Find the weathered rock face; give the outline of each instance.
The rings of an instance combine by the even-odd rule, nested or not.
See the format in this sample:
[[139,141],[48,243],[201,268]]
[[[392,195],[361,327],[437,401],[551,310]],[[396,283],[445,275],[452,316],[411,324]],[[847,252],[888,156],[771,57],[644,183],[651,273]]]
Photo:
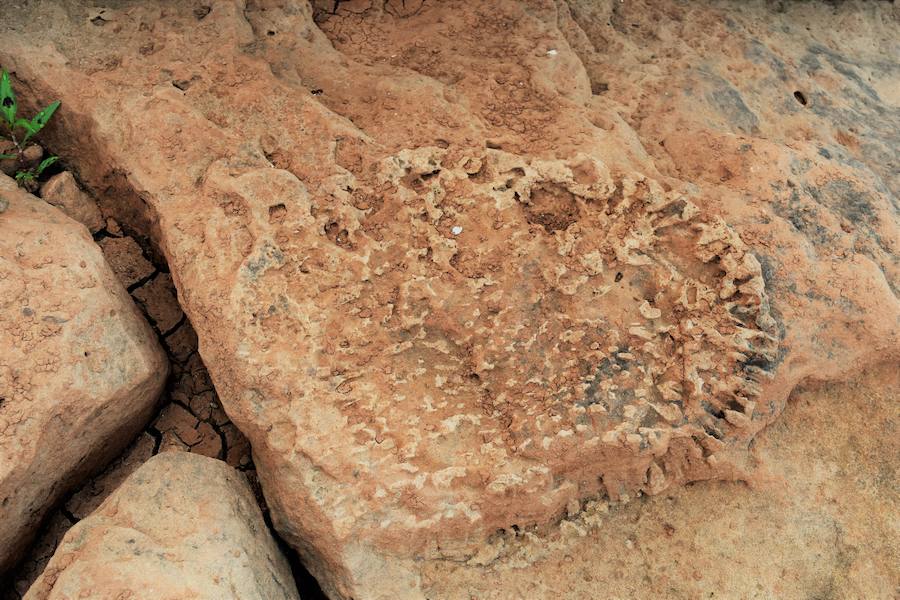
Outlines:
[[30,600],[45,600],[83,597],[148,599],[171,598],[213,599],[230,598],[259,598],[282,600],[298,598],[289,567],[264,523],[255,499],[243,475],[219,460],[182,452],[170,452],[157,455],[140,467],[96,510],[69,530],[44,572],[24,597]]
[[809,386],[795,391],[781,418],[755,438],[752,453],[763,464],[750,486],[731,482],[706,482],[624,502],[593,501],[580,514],[567,516],[557,528],[545,535],[512,531],[497,533],[478,558],[466,564],[449,561],[431,561],[422,569],[425,598],[504,600],[511,598],[739,598],[750,597],[807,600],[811,598],[857,598],[891,600],[898,585],[896,516],[900,510],[900,493],[892,476],[900,448],[896,408],[900,395],[900,370],[892,364],[867,367],[848,383]]
[[[97,15],[68,2],[35,3],[26,19],[13,11],[0,58],[34,96],[63,98],[53,150],[77,160],[81,179],[97,190],[106,210],[153,238],[164,252],[226,410],[250,440],[276,526],[335,597],[418,597],[422,559],[474,560],[497,529],[545,528],[592,496],[661,491],[688,480],[740,477],[748,440],[780,413],[789,391],[804,377],[838,378],[873,359],[896,359],[899,347],[897,183],[883,161],[896,164],[895,131],[866,130],[866,144],[839,124],[897,120],[896,100],[867,87],[856,70],[884,73],[876,48],[856,47],[859,64],[846,63],[836,22],[810,21],[810,30],[755,32],[754,14],[702,6],[544,2],[338,3],[318,13],[305,2],[220,2],[207,11],[142,1]],[[879,17],[865,22],[893,49],[897,22]],[[847,98],[829,98],[823,90],[847,88]],[[75,139],[95,150],[80,154]]]
[[150,417],[167,374],[167,361],[151,332],[83,226],[63,215],[60,211],[18,189],[14,181],[0,175],[0,193],[10,204],[0,216],[0,379],[0,572],[10,567],[33,534],[48,509],[68,491],[107,462],[126,446]]

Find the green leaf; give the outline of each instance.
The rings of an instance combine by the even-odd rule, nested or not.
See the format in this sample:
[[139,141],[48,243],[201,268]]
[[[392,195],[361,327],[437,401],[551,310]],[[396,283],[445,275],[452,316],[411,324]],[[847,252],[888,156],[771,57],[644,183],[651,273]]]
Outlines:
[[[60,101],[56,101],[41,111],[25,125],[21,125],[26,129],[27,133],[22,141],[23,144],[29,140],[34,135],[40,131],[46,124],[60,105]],[[19,126],[19,120],[15,123]]]
[[31,121],[33,132],[36,133],[44,127],[59,107],[61,103],[58,99],[38,113]]
[[36,177],[41,175],[45,169],[59,160],[59,156],[51,156],[44,159],[39,165],[36,169],[34,174]]
[[28,180],[32,180],[35,178],[34,174],[30,171],[20,171],[16,173],[15,178],[16,181],[20,182]]
[[15,159],[17,158],[17,154],[0,154],[0,160]]
[[32,124],[30,120],[22,118],[18,118],[11,126],[16,127],[26,130],[26,138],[37,132],[33,131]]
[[4,70],[0,76],[0,113],[12,127],[15,120],[17,109],[17,104],[15,94],[12,88],[8,73]]

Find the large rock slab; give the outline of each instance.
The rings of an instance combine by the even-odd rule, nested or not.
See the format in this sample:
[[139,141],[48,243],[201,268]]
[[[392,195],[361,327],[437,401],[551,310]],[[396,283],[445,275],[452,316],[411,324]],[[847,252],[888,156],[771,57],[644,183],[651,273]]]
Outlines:
[[50,507],[124,448],[151,416],[168,371],[168,363],[152,332],[115,276],[86,229],[55,208],[18,189],[14,181],[0,176],[0,194],[10,205],[0,216],[0,433],[0,572],[12,565]]
[[[483,562],[486,539],[500,530],[546,529],[593,497],[659,493],[688,480],[746,478],[746,449],[755,435],[778,416],[791,389],[806,377],[841,378],[874,359],[897,359],[899,343],[897,183],[877,163],[897,151],[890,132],[858,145],[841,133],[848,154],[833,161],[808,132],[830,130],[832,113],[795,109],[794,76],[837,88],[857,73],[836,57],[806,76],[782,36],[843,45],[833,22],[790,33],[772,27],[769,47],[753,36],[753,13],[726,14],[716,8],[552,2],[336,3],[322,3],[318,25],[307,2],[234,1],[203,10],[151,2],[127,3],[98,15],[70,2],[37,2],[27,14],[11,10],[1,56],[34,97],[60,97],[69,108],[47,132],[55,150],[78,161],[80,178],[94,188],[104,209],[156,241],[168,262],[224,407],[250,441],[275,524],[334,597],[420,598],[424,559]],[[873,122],[897,109],[864,91],[869,101],[832,99],[845,118]],[[642,74],[618,73],[621,89],[601,78],[623,50]],[[750,97],[761,81],[780,92],[788,104],[754,111],[775,96]],[[691,35],[677,54],[666,49],[686,27]],[[875,15],[870,27],[896,34],[896,26]],[[81,152],[75,141],[90,139],[92,152]],[[885,70],[863,47],[870,68]],[[735,82],[736,61],[748,77]]]
[[45,570],[24,597],[29,600],[46,600],[76,598],[126,598],[135,599],[183,598],[218,600],[224,598],[259,598],[269,600],[290,600],[299,598],[287,563],[265,524],[245,477],[222,461],[186,452],[167,452],[155,456],[145,463],[90,515],[80,521],[68,531]]

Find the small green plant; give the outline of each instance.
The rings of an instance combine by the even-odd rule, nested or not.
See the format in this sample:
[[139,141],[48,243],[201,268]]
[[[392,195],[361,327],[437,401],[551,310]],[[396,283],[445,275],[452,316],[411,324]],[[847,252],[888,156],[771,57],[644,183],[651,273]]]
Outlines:
[[0,154],[0,160],[16,159],[19,168],[15,176],[20,185],[30,187],[43,172],[48,167],[58,160],[57,156],[47,157],[36,166],[28,166],[29,161],[26,155],[29,140],[43,129],[60,105],[60,101],[55,101],[41,111],[31,119],[18,117],[18,107],[16,97],[11,84],[9,74],[4,70],[0,76],[0,121],[5,124],[9,141],[14,145],[10,149],[16,153]]
[[45,169],[57,161],[59,157],[57,156],[51,156],[41,161],[37,167],[32,168],[25,170],[21,170],[16,173],[15,178],[20,184],[31,181],[35,181],[42,174]]

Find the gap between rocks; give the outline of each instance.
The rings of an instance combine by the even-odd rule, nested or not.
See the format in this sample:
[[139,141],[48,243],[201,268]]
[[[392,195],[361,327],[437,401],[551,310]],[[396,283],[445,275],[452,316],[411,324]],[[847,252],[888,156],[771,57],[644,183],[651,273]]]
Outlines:
[[[34,542],[19,565],[10,572],[9,579],[0,591],[0,600],[20,600],[44,569],[68,529],[95,509],[134,471],[151,457],[161,452],[180,451],[195,453],[223,461],[245,474],[262,511],[266,523],[290,563],[298,590],[304,599],[326,599],[316,581],[300,562],[296,554],[274,530],[253,462],[249,443],[225,413],[199,352],[196,333],[178,301],[175,287],[166,262],[151,246],[151,241],[139,234],[129,225],[104,214],[104,226],[92,234],[107,261],[155,333],[170,362],[170,374],[155,415],[143,430],[119,456],[102,471],[79,486],[45,519]],[[71,181],[69,192],[94,195],[77,181],[66,174]],[[67,212],[65,204],[58,206]]]

